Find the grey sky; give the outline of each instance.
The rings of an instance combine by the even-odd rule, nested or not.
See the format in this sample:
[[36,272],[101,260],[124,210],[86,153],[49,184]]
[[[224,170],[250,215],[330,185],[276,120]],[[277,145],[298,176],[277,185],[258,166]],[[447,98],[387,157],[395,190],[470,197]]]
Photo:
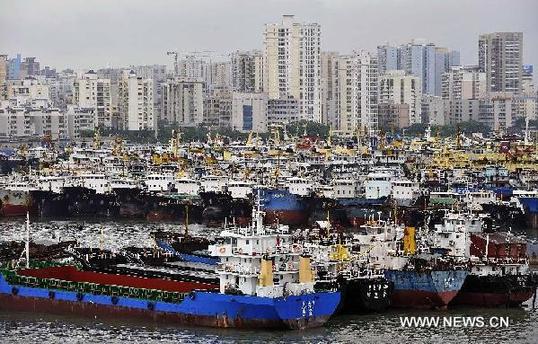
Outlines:
[[262,48],[263,23],[280,21],[281,14],[295,14],[300,21],[321,23],[322,29],[322,49],[345,53],[357,49],[375,50],[376,46],[385,42],[400,43],[419,37],[443,46],[460,50],[463,64],[476,64],[478,34],[486,32],[501,31],[522,31],[524,35],[524,63],[538,65],[538,1],[533,0],[298,0],[48,0],[0,0],[0,53],[14,54],[19,52],[26,56],[37,56],[43,65],[49,65],[59,68],[69,67],[78,68],[140,64],[169,63],[166,51],[173,48],[184,52],[204,50],[213,50],[219,53],[227,53],[237,49]]

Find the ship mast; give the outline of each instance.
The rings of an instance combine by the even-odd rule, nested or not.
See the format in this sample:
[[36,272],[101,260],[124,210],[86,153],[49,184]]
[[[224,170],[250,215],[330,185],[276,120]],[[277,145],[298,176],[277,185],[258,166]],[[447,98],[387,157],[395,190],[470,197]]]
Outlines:
[[30,227],[29,216],[29,212],[27,212],[26,229],[26,239],[25,246],[26,262],[26,266],[27,270],[29,268],[30,254]]

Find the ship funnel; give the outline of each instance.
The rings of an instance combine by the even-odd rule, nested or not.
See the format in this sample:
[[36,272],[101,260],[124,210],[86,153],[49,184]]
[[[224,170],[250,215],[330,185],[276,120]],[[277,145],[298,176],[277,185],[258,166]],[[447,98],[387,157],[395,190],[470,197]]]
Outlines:
[[309,256],[301,256],[299,262],[299,283],[310,283],[314,282],[314,278],[311,265],[310,258]]
[[403,237],[404,243],[404,253],[407,254],[415,254],[416,250],[415,233],[415,227],[406,227],[404,231],[404,239]]
[[258,284],[263,287],[273,286],[273,264],[272,260],[267,257],[264,256],[261,261],[261,265],[259,279]]

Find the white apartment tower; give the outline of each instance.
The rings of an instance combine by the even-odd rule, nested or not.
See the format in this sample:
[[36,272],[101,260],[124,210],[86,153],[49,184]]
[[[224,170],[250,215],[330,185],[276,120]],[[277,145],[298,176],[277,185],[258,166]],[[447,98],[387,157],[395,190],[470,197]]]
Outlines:
[[361,52],[346,56],[341,56],[338,60],[338,104],[339,122],[338,129],[344,132],[352,133],[358,130],[369,133],[377,129],[378,111],[378,82],[377,59],[373,56],[366,52]]
[[299,101],[299,111],[301,119],[321,122],[321,99],[320,80],[321,76],[320,25],[316,23],[296,23],[293,15],[284,15],[281,23],[266,24],[264,35],[264,90],[268,95],[270,99],[289,99],[290,96]]
[[107,128],[112,126],[111,95],[111,83],[110,79],[106,79],[98,78],[97,73],[92,70],[76,78],[74,84],[74,103],[78,108],[93,109],[95,120],[94,122],[96,127],[105,127]]
[[123,128],[127,130],[147,130],[154,129],[156,125],[154,114],[153,91],[153,79],[146,79],[137,76],[135,71],[122,71],[122,76],[119,82],[118,103],[118,108],[120,117],[123,122]]

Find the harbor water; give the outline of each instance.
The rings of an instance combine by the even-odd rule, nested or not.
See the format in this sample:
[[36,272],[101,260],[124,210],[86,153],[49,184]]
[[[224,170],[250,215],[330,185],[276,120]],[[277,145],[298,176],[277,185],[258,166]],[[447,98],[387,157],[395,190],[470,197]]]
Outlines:
[[[339,316],[333,318],[324,327],[302,331],[256,331],[229,329],[219,329],[165,325],[122,319],[108,320],[69,316],[56,316],[45,314],[14,313],[0,312],[0,343],[30,343],[39,341],[45,343],[262,343],[444,343],[538,343],[538,310],[534,308],[532,298],[521,308],[459,308],[442,311],[394,310],[379,314]],[[124,246],[149,246],[153,243],[148,234],[153,230],[160,229],[181,231],[183,226],[172,223],[150,224],[146,222],[45,221],[32,222],[32,240],[64,240],[75,239],[83,246],[99,247],[116,250]],[[25,234],[23,219],[0,221],[0,240],[23,240]],[[438,324],[405,324],[406,319],[441,319]],[[216,231],[200,226],[189,226],[191,233],[208,233]],[[482,318],[482,323],[464,323]],[[499,324],[504,320],[508,323]]]

